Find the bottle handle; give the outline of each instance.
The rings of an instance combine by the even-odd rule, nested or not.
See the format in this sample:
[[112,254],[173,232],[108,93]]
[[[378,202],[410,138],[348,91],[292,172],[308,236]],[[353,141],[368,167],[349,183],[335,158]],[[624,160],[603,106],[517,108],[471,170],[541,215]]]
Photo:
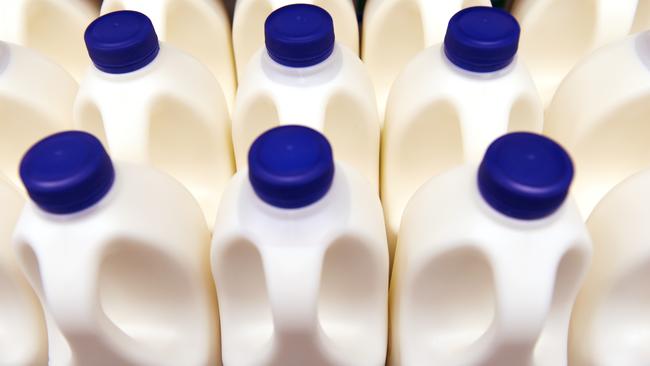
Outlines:
[[317,308],[323,258],[323,253],[317,248],[307,248],[300,250],[294,247],[277,248],[262,249],[262,258],[275,330],[276,335],[292,337],[298,335],[305,337],[311,337],[315,336],[314,330],[319,330]]

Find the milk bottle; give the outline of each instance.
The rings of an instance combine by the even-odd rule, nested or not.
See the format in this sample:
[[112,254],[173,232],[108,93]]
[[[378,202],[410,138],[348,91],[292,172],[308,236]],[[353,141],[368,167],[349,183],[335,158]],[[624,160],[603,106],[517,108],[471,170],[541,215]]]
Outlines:
[[399,235],[391,287],[391,365],[445,365],[556,366],[567,365],[567,338],[572,307],[581,282],[589,264],[591,251],[590,239],[576,206],[567,196],[573,173],[571,160],[564,150],[554,142],[540,135],[521,132],[506,135],[496,140],[488,149],[480,165],[468,164],[431,179],[411,199],[405,211]]
[[365,179],[342,163],[333,163],[331,146],[319,132],[303,126],[280,126],[272,129],[260,136],[251,147],[248,168],[237,173],[226,190],[217,216],[212,244],[212,269],[219,297],[223,344],[223,360],[225,365],[342,366],[384,365],[386,355],[387,321],[388,252],[380,201]]
[[15,186],[19,184],[18,165],[23,153],[34,143],[45,136],[59,130],[70,128],[72,124],[72,111],[74,100],[78,87],[73,78],[63,69],[36,51],[20,46],[0,41],[0,173],[9,178]]
[[231,175],[233,168],[228,109],[222,92],[214,76],[194,58],[168,45],[159,43],[152,24],[145,15],[132,11],[118,11],[100,17],[89,26],[85,36],[88,52],[95,66],[89,69],[81,84],[74,108],[75,127],[94,133],[104,141],[115,158],[138,163],[148,163],[168,173],[180,181],[190,190],[201,205],[208,221],[213,222],[221,190]]
[[489,6],[490,0],[446,0],[442,1],[420,0],[369,0],[366,4],[364,13],[362,49],[361,54],[373,81],[377,95],[380,112],[383,115],[387,97],[392,83],[407,63],[423,49],[442,42],[449,19],[458,11],[465,7],[482,5]]
[[[637,7],[644,7],[648,0],[574,0],[570,1],[556,0],[518,0],[513,3],[512,12],[522,25],[521,57],[526,62],[537,85],[545,105],[550,102],[558,85],[576,63],[583,57],[597,48],[623,37],[630,31],[633,24]],[[639,17],[644,19],[643,10],[640,9]],[[640,18],[639,26],[644,22]]]
[[47,339],[42,310],[36,296],[21,272],[11,246],[11,237],[16,222],[23,207],[24,201],[18,192],[7,179],[0,175],[0,238],[0,323],[2,327],[0,331],[0,365],[47,365]]
[[39,142],[27,152],[21,164],[20,174],[31,199],[22,213],[14,233],[14,246],[23,267],[63,339],[52,339],[52,347],[67,347],[58,354],[68,356],[53,362],[58,365],[174,365],[213,365],[217,363],[219,346],[216,299],[210,275],[208,254],[210,234],[199,207],[187,190],[170,177],[146,166],[123,163],[113,164],[99,141],[91,135],[80,131],[69,131],[53,135]]
[[636,172],[650,166],[650,126],[647,122],[647,117],[650,112],[650,31],[641,33],[599,49],[576,66],[562,83],[547,111],[545,126],[545,131],[569,149],[579,168],[576,175],[575,196],[586,219],[596,203],[619,182]]
[[297,3],[305,3],[314,5],[324,8],[332,16],[336,31],[336,36],[340,43],[349,48],[353,53],[358,54],[359,44],[359,35],[357,19],[353,0],[303,0],[299,1],[291,0],[237,0],[235,6],[232,35],[235,60],[239,79],[241,79],[249,61],[264,43],[265,31],[263,27],[265,19],[274,11],[284,6]]
[[84,50],[83,39],[83,32],[87,25],[97,16],[98,6],[87,0],[0,0],[0,40],[19,44],[36,49],[45,54],[64,67],[78,80],[82,75],[90,61]]
[[104,14],[120,10],[136,10],[148,16],[151,20],[160,39],[194,56],[213,72],[221,86],[230,109],[234,100],[236,81],[232,51],[230,22],[224,6],[221,0],[104,0],[101,11]]
[[266,47],[258,51],[249,64],[244,76],[241,80],[233,116],[233,138],[238,170],[246,165],[246,155],[253,141],[267,129],[280,124],[299,124],[308,126],[325,134],[331,143],[338,159],[359,170],[377,189],[379,164],[380,123],[371,82],[361,62],[350,50],[335,43],[332,19],[326,11],[313,5],[295,4],[278,9],[269,16],[265,24]]
[[509,131],[542,131],[543,108],[535,87],[525,67],[516,57],[519,27],[515,19],[502,10],[486,7],[472,7],[460,11],[450,20],[444,43],[421,52],[406,68],[394,84],[388,100],[382,150],[382,199],[387,217],[390,244],[394,243],[394,236],[398,229],[402,212],[408,200],[419,187],[432,176],[464,162],[478,162],[489,144],[497,137]]
[[648,282],[650,278],[650,252],[648,245],[650,230],[647,223],[650,218],[650,170],[645,170],[623,181],[607,194],[594,210],[587,223],[594,242],[594,260],[584,285],[579,295],[572,317],[570,340],[570,355],[571,365],[580,366],[615,365],[643,366],[650,363],[650,354],[647,347],[650,340],[648,330],[649,311]]

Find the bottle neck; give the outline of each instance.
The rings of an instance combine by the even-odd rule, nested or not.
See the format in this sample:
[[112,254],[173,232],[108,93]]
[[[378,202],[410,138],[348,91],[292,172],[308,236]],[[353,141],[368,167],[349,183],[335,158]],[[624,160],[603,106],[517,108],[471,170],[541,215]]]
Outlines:
[[271,58],[266,50],[263,50],[261,56],[261,62],[263,70],[271,79],[291,84],[297,81],[302,83],[307,80],[316,80],[329,79],[336,75],[342,66],[342,55],[339,46],[336,44],[334,50],[328,58],[321,62],[312,66],[306,67],[291,67],[280,64]]
[[163,57],[167,57],[168,53],[168,49],[161,43],[160,49],[155,58],[153,58],[150,62],[136,70],[130,72],[124,73],[112,73],[101,70],[94,66],[95,71],[100,75],[101,75],[102,79],[114,81],[127,81],[141,78],[157,69]]
[[508,74],[515,68],[517,61],[517,56],[515,56],[510,64],[503,68],[495,71],[489,72],[479,72],[467,70],[460,67],[453,63],[447,56],[444,47],[445,47],[443,43],[440,48],[440,52],[441,56],[445,63],[452,71],[465,77],[480,80],[491,80],[500,78]]

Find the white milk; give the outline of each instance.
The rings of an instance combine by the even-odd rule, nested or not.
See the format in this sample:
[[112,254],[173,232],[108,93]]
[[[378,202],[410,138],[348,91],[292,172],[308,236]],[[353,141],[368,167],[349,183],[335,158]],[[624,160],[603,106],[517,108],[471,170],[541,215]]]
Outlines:
[[236,86],[236,78],[232,51],[230,22],[224,6],[221,0],[104,0],[100,13],[105,14],[120,10],[135,10],[147,15],[151,20],[160,39],[194,56],[213,72],[220,84],[230,109],[234,101]]
[[465,7],[481,5],[490,6],[490,0],[446,0],[442,1],[428,0],[368,0],[365,6],[363,22],[362,43],[362,58],[370,73],[376,90],[380,113],[383,115],[388,94],[392,83],[408,62],[416,56],[420,51],[443,41],[449,19],[458,11]]
[[51,136],[39,142],[27,152],[21,164],[21,177],[32,200],[24,209],[15,230],[14,246],[22,266],[48,312],[53,328],[51,346],[56,348],[52,362],[56,365],[139,365],[201,366],[220,364],[216,298],[211,280],[208,257],[210,233],[197,203],[183,186],[168,176],[148,167],[121,163],[114,166],[99,141],[91,135],[80,131],[68,131]]
[[299,3],[305,3],[315,5],[323,8],[332,15],[334,22],[338,41],[350,49],[353,53],[358,54],[359,44],[359,32],[354,2],[349,0],[237,0],[235,6],[232,35],[235,60],[239,81],[243,76],[249,61],[264,43],[264,21],[274,11],[284,6]]
[[570,341],[570,358],[572,366],[621,365],[634,366],[642,366],[650,364],[650,354],[648,348],[650,337],[648,330],[650,323],[650,296],[648,296],[648,282],[650,278],[650,248],[647,243],[650,238],[650,170],[645,170],[622,182],[609,192],[596,207],[587,222],[594,244],[594,260],[584,285],[579,295],[572,317]]
[[60,130],[69,129],[72,125],[72,114],[74,99],[79,86],[65,70],[34,50],[0,41],[0,172],[10,179],[16,186],[19,184],[18,167],[20,159],[26,150],[35,142],[47,135]]
[[[497,137],[509,131],[542,131],[543,108],[535,87],[525,67],[516,57],[519,28],[514,18],[501,10],[485,7],[473,7],[460,11],[450,21],[445,42],[421,52],[406,68],[394,84],[388,100],[383,134],[381,187],[391,246],[398,228],[404,206],[416,190],[431,177],[464,162],[478,162],[489,144]],[[480,47],[491,42],[494,47]]]
[[391,286],[391,365],[398,365],[557,366],[567,365],[567,339],[572,306],[590,261],[591,245],[587,230],[574,203],[566,199],[573,172],[571,160],[561,147],[543,136],[527,133],[513,133],[498,139],[490,146],[480,167],[470,164],[454,169],[427,182],[411,199],[405,211],[399,235]]
[[45,54],[64,67],[79,81],[90,61],[84,49],[83,32],[86,27],[98,15],[98,6],[87,0],[0,0],[0,40],[19,44],[36,49]]
[[230,127],[228,109],[222,92],[214,76],[194,58],[166,44],[159,45],[152,23],[141,13],[130,11],[119,11],[101,17],[90,25],[86,33],[86,41],[95,66],[89,69],[81,84],[74,108],[74,121],[77,128],[88,130],[107,143],[113,157],[120,160],[150,164],[168,173],[180,181],[190,190],[201,205],[208,222],[213,222],[221,192],[233,170]]
[[47,361],[47,335],[42,310],[37,298],[20,269],[11,245],[11,239],[14,228],[24,204],[24,200],[10,182],[0,174],[0,238],[0,323],[2,327],[0,331],[0,365],[45,365]]
[[528,66],[537,85],[545,105],[550,102],[558,85],[575,64],[583,57],[599,47],[622,38],[632,30],[639,31],[650,25],[650,10],[648,0],[516,0],[511,11],[522,25],[521,56]]
[[618,183],[632,174],[650,166],[650,125],[646,122],[650,111],[650,32],[645,32],[599,49],[576,66],[561,84],[546,114],[545,131],[569,149],[578,167],[574,192],[576,199],[585,219],[599,200]]
[[241,80],[233,116],[233,140],[238,170],[245,167],[248,150],[255,139],[268,129],[281,124],[296,124],[305,125],[324,133],[331,143],[338,160],[345,162],[357,169],[378,189],[380,134],[381,126],[371,81],[360,60],[349,50],[334,41],[332,19],[324,9],[310,5],[299,4],[284,7],[272,13],[266,21],[266,48],[259,50],[249,64],[244,76]]
[[332,161],[332,150],[326,139],[317,131],[301,126],[281,126],[266,132],[254,143],[249,156],[249,169],[244,169],[235,175],[224,195],[214,229],[211,258],[220,306],[223,360],[225,365],[330,366],[375,366],[384,364],[386,355],[387,323],[388,251],[380,201],[368,183],[355,171]]

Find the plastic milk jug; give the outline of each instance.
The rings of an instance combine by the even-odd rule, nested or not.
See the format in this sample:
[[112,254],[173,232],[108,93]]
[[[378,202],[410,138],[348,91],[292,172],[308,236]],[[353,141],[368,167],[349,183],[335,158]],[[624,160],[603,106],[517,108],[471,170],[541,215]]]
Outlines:
[[537,85],[545,105],[550,102],[558,85],[575,64],[583,57],[597,48],[623,37],[630,32],[635,22],[635,12],[639,9],[638,20],[634,28],[642,31],[650,22],[650,3],[646,0],[516,0],[512,8],[512,12],[522,25],[521,57],[526,62]]
[[378,196],[360,174],[342,163],[333,162],[331,147],[323,135],[305,126],[281,126],[267,131],[256,140],[250,151],[248,168],[237,172],[226,190],[217,216],[212,244],[212,269],[219,297],[223,360],[226,365],[322,366],[375,366],[384,364],[386,355],[387,327],[387,296],[389,259],[382,210]]
[[222,0],[104,0],[101,11],[104,14],[120,10],[136,10],[148,16],[152,22],[160,39],[194,56],[212,71],[220,83],[227,102],[230,108],[234,100],[236,85],[236,78],[232,51],[230,22]]
[[234,53],[237,71],[240,81],[249,61],[264,43],[265,31],[263,27],[265,19],[274,11],[284,6],[299,3],[305,3],[314,5],[324,8],[332,16],[335,26],[337,39],[353,53],[358,54],[359,46],[359,33],[355,5],[352,0],[303,0],[299,1],[293,0],[236,0],[232,32]]
[[84,49],[83,38],[83,31],[92,20],[97,16],[99,8],[89,0],[0,0],[0,40],[20,44],[40,51],[64,67],[79,81],[90,62]]
[[360,60],[346,48],[335,43],[332,19],[326,11],[313,5],[295,4],[278,9],[269,16],[265,23],[266,46],[255,54],[240,82],[233,118],[233,139],[238,170],[246,165],[246,157],[251,144],[262,133],[278,124],[299,124],[308,126],[325,134],[331,143],[338,160],[345,162],[357,169],[378,189],[380,135],[381,126],[371,81]]
[[647,121],[650,110],[650,31],[641,33],[599,49],[581,62],[574,68],[559,87],[546,115],[545,131],[569,149],[578,167],[574,192],[579,206],[585,219],[599,200],[618,183],[636,172],[650,166],[650,125]]
[[647,346],[650,341],[650,335],[648,331],[650,298],[647,285],[650,278],[650,247],[648,249],[650,209],[650,170],[645,170],[625,180],[608,193],[593,211],[587,222],[594,244],[594,253],[593,262],[584,285],[578,297],[572,317],[570,340],[570,358],[572,366],[593,366],[618,365],[641,366],[650,364],[650,354]]
[[192,365],[201,366],[218,364],[219,345],[216,298],[209,268],[209,249],[210,233],[198,204],[182,185],[167,175],[144,165],[113,164],[98,139],[82,131],[69,131],[56,134],[41,140],[27,152],[21,164],[20,174],[31,199],[22,213],[14,233],[14,247],[25,271],[63,339],[52,339],[52,347],[67,347],[59,352],[55,365],[101,366],[106,365]]
[[25,151],[37,141],[49,134],[72,127],[72,115],[74,99],[78,89],[77,82],[63,69],[38,52],[24,47],[0,41],[0,172],[12,181],[15,186],[19,185],[18,170],[19,162]]
[[451,18],[443,44],[426,49],[411,62],[394,84],[388,100],[382,150],[382,199],[387,217],[389,243],[393,244],[404,207],[415,191],[431,177],[464,162],[479,162],[490,142],[508,131],[542,131],[543,107],[533,83],[525,67],[516,57],[519,34],[519,26],[513,17],[500,9],[485,7],[470,7],[459,12]]
[[412,197],[405,211],[399,237],[391,285],[391,365],[561,366],[567,364],[567,341],[571,311],[581,283],[590,261],[591,245],[588,233],[576,205],[567,196],[573,173],[572,163],[566,152],[554,142],[540,135],[521,132],[506,135],[496,140],[489,148],[479,166],[469,164],[456,168],[430,180]]
[[392,83],[407,63],[423,49],[439,43],[443,41],[449,19],[458,11],[465,7],[482,5],[489,6],[490,0],[446,0],[442,1],[428,0],[368,0],[365,6],[363,22],[362,58],[370,73],[376,90],[380,112],[383,116],[386,100]]
[[47,365],[47,339],[43,313],[37,298],[20,269],[11,245],[12,232],[25,202],[22,197],[9,181],[0,174],[0,237],[0,325],[0,365]]
[[93,133],[105,141],[113,157],[119,160],[150,164],[171,175],[183,183],[193,194],[202,207],[208,222],[212,223],[222,190],[233,171],[230,125],[228,110],[223,94],[214,76],[193,57],[171,46],[159,43],[152,24],[145,15],[132,11],[118,11],[100,17],[89,26],[85,36],[88,52],[94,64],[88,71],[81,84],[74,108],[74,119],[76,127]]

